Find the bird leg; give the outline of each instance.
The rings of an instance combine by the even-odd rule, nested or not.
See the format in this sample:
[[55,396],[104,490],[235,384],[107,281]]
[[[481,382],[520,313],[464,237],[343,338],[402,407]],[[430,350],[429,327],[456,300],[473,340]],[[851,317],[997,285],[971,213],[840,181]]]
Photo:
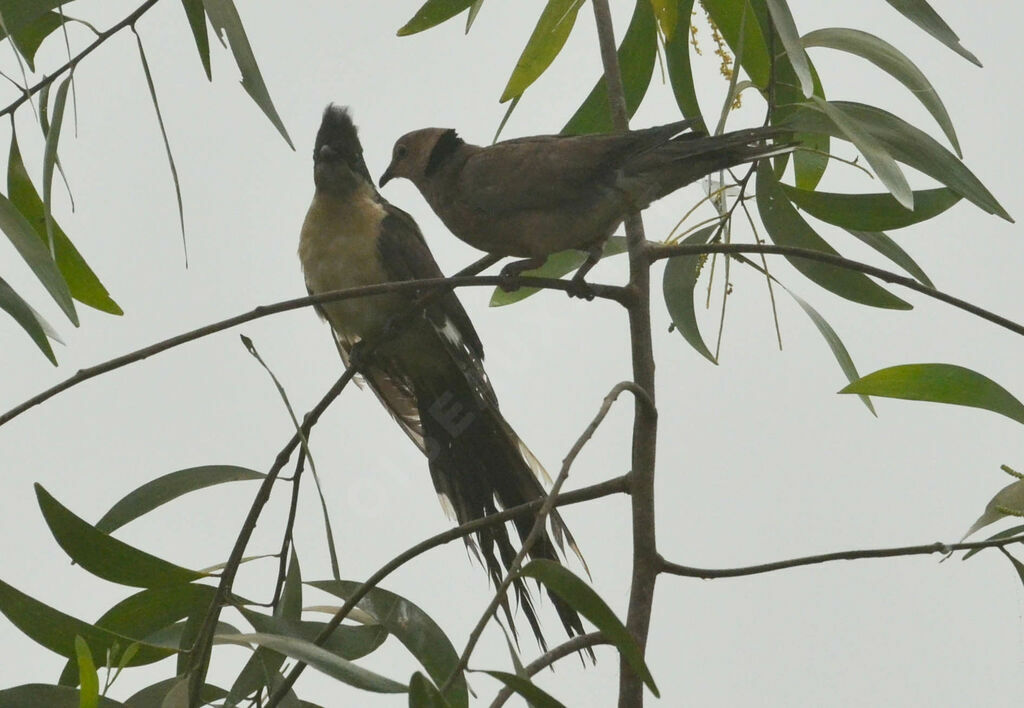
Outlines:
[[599,261],[603,254],[603,244],[596,244],[587,249],[587,258],[577,271],[571,281],[571,289],[567,292],[570,297],[578,297],[587,300],[593,300],[595,296],[592,289],[585,280],[586,275]]
[[514,261],[504,266],[500,272],[499,277],[500,278],[499,287],[505,292],[512,292],[519,289],[520,285],[518,281],[520,276],[523,272],[541,267],[547,261],[546,257],[542,256]]

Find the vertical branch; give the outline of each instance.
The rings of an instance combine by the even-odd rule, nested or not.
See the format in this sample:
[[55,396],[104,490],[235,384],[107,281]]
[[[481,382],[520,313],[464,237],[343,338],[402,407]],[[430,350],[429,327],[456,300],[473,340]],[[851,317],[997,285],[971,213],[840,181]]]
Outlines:
[[[644,404],[638,397],[634,404],[634,420],[632,446],[631,494],[633,538],[633,562],[631,588],[627,617],[627,627],[643,652],[647,640],[655,583],[659,568],[655,534],[654,479],[657,418],[653,408]],[[628,308],[634,383],[644,390],[654,400],[655,371],[650,316],[650,256],[640,215],[635,213],[626,218],[625,223],[629,253],[631,295]],[[617,131],[628,131],[628,118],[608,0],[592,0],[613,123]],[[641,706],[643,702],[643,685],[624,660],[620,660],[619,708]]]

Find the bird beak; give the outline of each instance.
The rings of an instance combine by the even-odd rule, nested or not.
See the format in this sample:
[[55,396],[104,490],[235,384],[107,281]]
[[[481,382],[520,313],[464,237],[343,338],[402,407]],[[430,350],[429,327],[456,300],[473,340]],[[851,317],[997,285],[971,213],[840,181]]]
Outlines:
[[394,178],[394,175],[392,171],[392,165],[389,166],[380,178],[379,183],[379,187],[384,188],[385,184]]

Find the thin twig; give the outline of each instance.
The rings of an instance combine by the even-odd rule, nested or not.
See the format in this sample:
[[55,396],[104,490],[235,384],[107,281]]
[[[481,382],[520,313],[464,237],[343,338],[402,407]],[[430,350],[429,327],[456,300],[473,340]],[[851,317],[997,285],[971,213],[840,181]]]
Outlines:
[[937,554],[945,555],[960,550],[973,550],[989,548],[1000,548],[1017,543],[1024,543],[1024,535],[1007,538],[951,544],[935,543],[925,545],[841,551],[778,561],[751,566],[721,569],[697,568],[674,563],[661,558],[661,572],[673,575],[706,579],[748,576],[797,567],[820,564],[840,560],[851,560]]
[[631,381],[617,383],[604,398],[598,412],[573,445],[564,459],[559,473],[536,517],[530,531],[513,560],[508,566],[507,571],[484,612],[471,632],[465,648],[456,665],[440,688],[442,695],[468,665],[469,659],[491,617],[506,600],[505,595],[518,573],[528,553],[544,531],[546,520],[557,501],[561,487],[567,478],[572,465],[586,443],[590,441],[614,402],[623,391],[629,390],[649,408],[654,409],[654,404],[646,392]]
[[[521,505],[465,523],[429,538],[411,547],[383,565],[352,593],[314,640],[315,644],[322,645],[362,599],[386,577],[411,560],[436,547],[470,535],[483,528],[505,523],[519,516],[534,514],[546,500],[538,499]],[[560,507],[629,491],[631,476],[627,474],[607,481],[561,494],[555,504]],[[268,699],[266,706],[272,708],[286,695],[305,668],[306,663],[298,662]]]
[[283,536],[281,549],[279,553],[279,562],[278,575],[272,600],[271,607],[276,610],[282,593],[287,574],[287,567],[290,550],[292,546],[294,525],[297,515],[297,510],[301,479],[303,472],[306,455],[303,451],[297,457],[295,471],[291,479],[292,491],[288,516]]
[[[582,650],[596,646],[610,643],[600,631],[576,636],[546,652],[523,668],[525,675],[531,677],[563,658],[574,654]],[[513,695],[513,690],[509,686],[505,686],[499,691],[489,708],[500,708]]]

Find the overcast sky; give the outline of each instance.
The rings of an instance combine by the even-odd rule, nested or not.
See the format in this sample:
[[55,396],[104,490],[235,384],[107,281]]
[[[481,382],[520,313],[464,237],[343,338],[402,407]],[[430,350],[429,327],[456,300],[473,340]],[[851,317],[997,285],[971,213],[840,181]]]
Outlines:
[[[385,3],[238,4],[272,97],[297,148],[293,153],[240,88],[229,52],[213,47],[214,85],[204,78],[179,2],[160,2],[140,23],[181,179],[190,258],[184,269],[173,188],[132,36],[121,32],[76,71],[78,138],[66,126],[60,153],[78,207],[72,215],[63,188],[55,188],[55,215],[126,312],[120,319],[81,308],[82,328],[72,329],[4,240],[0,245],[4,277],[56,325],[65,341],[55,370],[10,319],[0,319],[3,410],[80,369],[202,324],[305,292],[295,249],[312,187],[311,144],[326,102],[350,105],[374,176],[384,171],[395,137],[420,126],[456,127],[469,142],[488,143],[506,107],[496,101],[544,3],[489,1],[467,38],[462,18],[411,38],[394,37],[420,0]],[[790,299],[776,291],[785,349],[778,351],[763,278],[734,264],[720,366],[713,366],[670,332],[655,268],[654,320],[660,418],[657,489],[659,549],[670,561],[723,568],[836,550],[957,540],[1007,478],[999,464],[1024,469],[1024,437],[1018,424],[985,411],[878,399],[876,420],[855,397],[834,395],[846,381],[814,326]],[[1017,705],[1024,682],[1024,590],[1004,557],[990,551],[964,564],[929,557],[834,564],[731,580],[659,579],[648,661],[667,705]],[[90,622],[132,590],[98,580],[68,562],[42,522],[31,487],[36,481],[84,518],[94,521],[119,497],[156,476],[195,465],[229,463],[266,471],[292,427],[268,376],[238,343],[239,332],[251,337],[301,412],[315,404],[341,371],[327,328],[305,309],[269,318],[167,352],[73,389],[0,428],[2,579],[55,607]],[[544,293],[515,307],[488,309],[486,288],[459,291],[484,341],[488,370],[508,421],[553,472],[612,385],[630,375],[626,318],[617,305]],[[846,25],[878,33],[910,56],[934,83],[954,120],[968,165],[1014,217],[1024,216],[1024,149],[1019,137],[1020,9],[1010,3],[932,3],[986,67],[971,65],[906,21],[885,2],[833,3],[791,0],[799,30]],[[334,520],[344,577],[359,581],[406,547],[449,526],[431,487],[425,462],[369,392],[351,388],[333,405],[312,434],[312,447]],[[1021,340],[1004,330],[921,296],[894,290],[916,306],[910,313],[858,307],[820,289],[776,258],[772,272],[831,320],[863,373],[903,362],[950,362],[975,368],[1024,399]],[[934,222],[892,233],[943,290],[1024,322],[1020,275],[1024,252],[1019,229],[962,202]],[[124,528],[117,537],[187,567],[202,568],[225,560],[256,487],[238,484],[194,494]],[[459,650],[490,597],[485,574],[456,543],[414,560],[382,585],[417,602],[445,628]],[[584,6],[566,49],[520,104],[504,131],[506,137],[557,132],[587,94],[600,71],[592,11]],[[615,497],[565,511],[602,596],[624,618],[630,575],[629,502]],[[861,60],[814,49],[828,97],[878,104],[941,138],[936,124],[904,87]],[[585,486],[628,471],[631,403],[623,399],[577,462],[567,488]],[[569,660],[537,680],[569,705],[610,705],[617,685],[617,657],[602,648],[596,669]],[[0,686],[55,681],[64,662],[0,619]],[[443,270],[454,272],[480,255],[448,233],[409,182],[389,183],[384,196],[416,217]],[[298,541],[305,579],[330,577],[312,485],[304,490]],[[661,239],[702,192],[695,185],[646,212],[647,236]],[[657,67],[652,87],[632,125],[640,127],[677,120],[678,111]],[[248,554],[276,551],[288,499],[283,488],[267,508]],[[724,89],[705,33],[698,85],[705,115],[717,115]],[[404,682],[417,666],[393,639],[365,664]],[[38,185],[43,152],[29,109],[17,113],[22,152]],[[832,191],[881,191],[862,172],[835,163],[821,186]],[[268,600],[275,568],[266,560],[244,568],[235,589]],[[338,705],[349,690],[307,670],[298,693],[326,705]],[[509,669],[503,637],[492,627],[470,666]],[[133,3],[78,3],[73,11],[105,28],[130,11]],[[116,698],[174,671],[167,661],[118,680]],[[213,680],[226,685],[247,654],[240,648],[219,648]],[[844,255],[887,265],[860,244],[832,230],[826,236]],[[761,122],[761,106],[752,94],[729,125],[738,128]],[[40,52],[39,67],[57,66],[64,50],[55,37]],[[622,282],[624,261],[599,265],[595,281]],[[361,694],[348,700],[367,706],[403,705],[403,698]],[[471,685],[488,702],[496,686],[477,674]],[[616,33],[624,32],[632,2],[615,7]],[[549,641],[560,642],[557,619],[544,602]],[[719,311],[703,315],[705,338],[714,341]],[[75,47],[90,41],[87,33],[71,28]],[[925,177],[910,174],[913,187],[933,186]],[[309,591],[306,604],[327,602]]]

